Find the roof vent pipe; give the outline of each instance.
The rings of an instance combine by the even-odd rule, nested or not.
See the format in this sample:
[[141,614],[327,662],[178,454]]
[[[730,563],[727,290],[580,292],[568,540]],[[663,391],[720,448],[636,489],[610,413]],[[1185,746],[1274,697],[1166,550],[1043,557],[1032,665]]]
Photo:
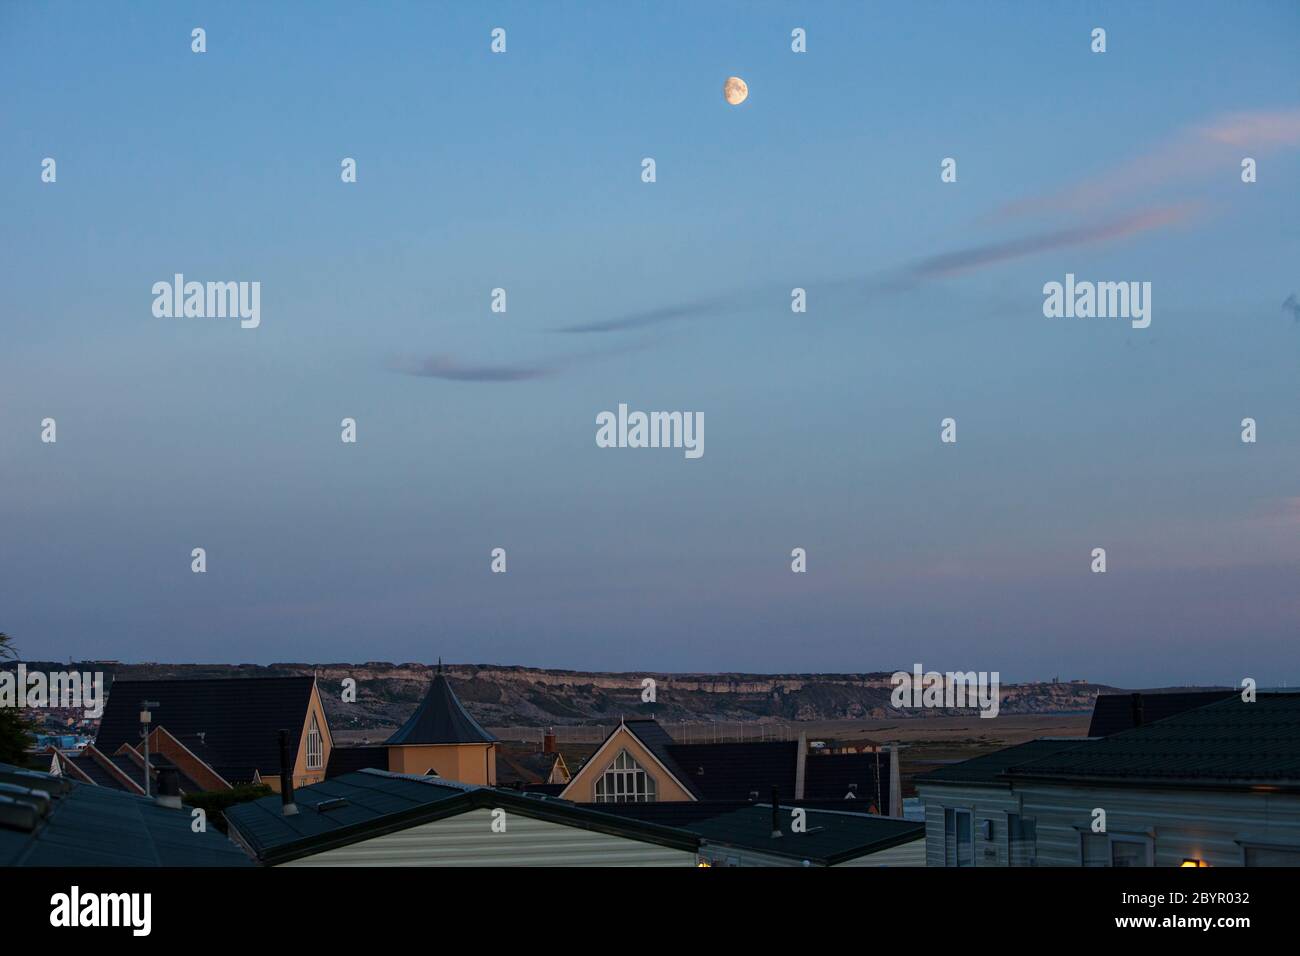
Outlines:
[[282,800],[282,814],[286,816],[296,815],[299,810],[294,802],[293,783],[293,770],[290,761],[288,738],[288,733],[287,729],[280,729],[279,734],[279,744],[281,768],[280,773],[280,785]]

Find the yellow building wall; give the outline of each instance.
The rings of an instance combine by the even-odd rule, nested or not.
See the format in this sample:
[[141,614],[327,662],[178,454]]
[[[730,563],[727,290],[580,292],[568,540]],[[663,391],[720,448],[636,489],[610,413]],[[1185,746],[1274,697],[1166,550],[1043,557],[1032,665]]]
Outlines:
[[673,780],[661,767],[657,761],[624,726],[620,726],[602,748],[577,772],[561,795],[565,799],[580,803],[595,802],[595,782],[617,757],[621,750],[625,749],[656,783],[658,802],[675,802],[690,801],[695,799]]
[[495,745],[490,743],[477,744],[401,745],[388,747],[389,771],[410,774],[424,774],[431,768],[442,778],[469,784],[496,786]]
[[[294,788],[324,782],[332,747],[332,738],[317,686],[314,685],[300,734],[298,752],[296,756],[293,777]],[[322,763],[319,769],[309,769],[307,765],[307,734],[314,714],[322,739]],[[258,772],[262,783],[270,787],[277,794],[280,790],[279,768],[278,764],[273,767],[259,767]]]

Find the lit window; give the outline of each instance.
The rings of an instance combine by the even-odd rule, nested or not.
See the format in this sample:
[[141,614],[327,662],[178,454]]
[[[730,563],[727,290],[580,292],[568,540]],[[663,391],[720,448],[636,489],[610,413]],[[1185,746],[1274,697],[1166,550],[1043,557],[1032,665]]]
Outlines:
[[315,714],[313,714],[307,736],[306,767],[310,770],[320,770],[323,766],[323,746],[322,737],[317,722]]
[[595,793],[595,802],[655,802],[657,798],[657,786],[655,780],[623,749],[596,782]]

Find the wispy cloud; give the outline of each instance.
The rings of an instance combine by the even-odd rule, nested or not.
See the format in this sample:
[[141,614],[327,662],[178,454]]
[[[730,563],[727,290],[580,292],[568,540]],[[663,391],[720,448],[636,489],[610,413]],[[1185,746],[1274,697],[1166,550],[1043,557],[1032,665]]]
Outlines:
[[438,355],[418,360],[393,362],[390,367],[395,371],[418,377],[435,378],[453,381],[496,382],[514,382],[531,380],[550,376],[561,370],[559,365],[533,364],[516,364],[488,365],[464,363],[449,355]]
[[726,304],[726,299],[710,299],[660,308],[607,319],[558,327],[552,331],[567,333],[595,333],[628,330],[650,326],[677,319],[693,317],[711,312]]
[[1006,204],[996,211],[995,218],[1054,212],[1075,213],[1093,211],[1138,192],[1149,193],[1155,189],[1177,185],[1188,180],[1219,174],[1229,176],[1237,174],[1239,161],[1247,154],[1256,158],[1278,150],[1300,146],[1300,108],[1276,109],[1228,114],[1185,128],[1146,152],[1103,173],[1056,191]]
[[943,277],[1052,249],[1108,242],[1166,226],[1187,219],[1195,209],[1194,203],[1181,203],[1149,209],[1101,222],[1007,240],[987,243],[926,258],[905,269],[904,275],[920,279]]
[[[1062,214],[1066,221],[1059,228],[1011,238],[991,239],[914,261],[880,275],[831,280],[818,286],[848,291],[868,298],[905,291],[926,283],[1055,249],[1109,243],[1190,220],[1200,207],[1196,202],[1174,200],[1134,211],[1112,212],[1108,218],[1097,218],[1096,213],[1134,193],[1148,194],[1158,187],[1176,186],[1198,176],[1222,174],[1225,169],[1234,170],[1245,148],[1253,155],[1300,146],[1300,108],[1232,113],[1183,129],[1154,148],[1106,172],[1051,193],[1002,205],[990,218],[1003,220],[1029,214]],[[747,303],[767,301],[782,290],[774,286],[766,290],[749,290],[551,328],[552,332],[568,334],[601,334],[625,332],[737,310]],[[549,377],[586,360],[625,351],[620,349],[529,363],[473,366],[442,354],[400,367],[406,374],[458,381],[513,382]],[[1285,306],[1300,320],[1300,311],[1290,299]]]
[[439,354],[424,358],[392,360],[388,363],[389,370],[411,376],[465,382],[508,383],[534,380],[552,377],[576,365],[589,364],[598,360],[644,349],[648,343],[641,341],[617,347],[566,354],[547,359],[513,363],[491,364],[467,362],[448,354]]

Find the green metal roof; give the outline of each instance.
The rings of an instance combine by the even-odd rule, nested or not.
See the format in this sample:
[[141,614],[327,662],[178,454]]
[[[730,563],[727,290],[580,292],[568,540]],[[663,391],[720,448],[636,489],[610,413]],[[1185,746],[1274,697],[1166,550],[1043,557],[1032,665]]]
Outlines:
[[[733,847],[820,865],[832,865],[923,838],[924,823],[886,817],[860,810],[846,809],[846,801],[835,801],[834,809],[808,801],[779,802],[777,816],[781,837],[773,837],[772,803],[687,801],[679,802],[601,804],[609,813],[691,831],[709,844]],[[793,809],[804,808],[806,831],[799,833],[793,832]]]
[[629,820],[562,801],[497,789],[366,768],[296,790],[293,799],[300,812],[286,817],[282,812],[282,799],[277,795],[235,806],[226,811],[226,820],[263,863],[276,864],[477,809],[502,809],[524,816],[693,852],[698,849],[699,838],[691,833],[641,821]]
[[166,808],[143,796],[28,771],[0,763],[0,793],[7,799],[22,802],[29,799],[18,791],[45,791],[49,801],[37,800],[35,805],[47,807],[31,830],[0,825],[0,866],[94,867],[99,866],[134,867],[247,866],[254,865],[244,852],[214,828],[196,834],[191,828],[191,810]]
[[918,785],[937,784],[976,785],[1010,787],[1010,781],[1004,773],[1011,767],[1063,752],[1088,743],[1087,738],[1061,739],[1046,738],[1034,740],[949,765],[939,767],[916,776],[913,781]]
[[1183,786],[1268,786],[1300,790],[1300,693],[1260,694],[1255,702],[1246,703],[1238,695],[1035,760],[1023,761],[1007,769],[1011,778],[1047,778],[1093,782],[1143,782]]

